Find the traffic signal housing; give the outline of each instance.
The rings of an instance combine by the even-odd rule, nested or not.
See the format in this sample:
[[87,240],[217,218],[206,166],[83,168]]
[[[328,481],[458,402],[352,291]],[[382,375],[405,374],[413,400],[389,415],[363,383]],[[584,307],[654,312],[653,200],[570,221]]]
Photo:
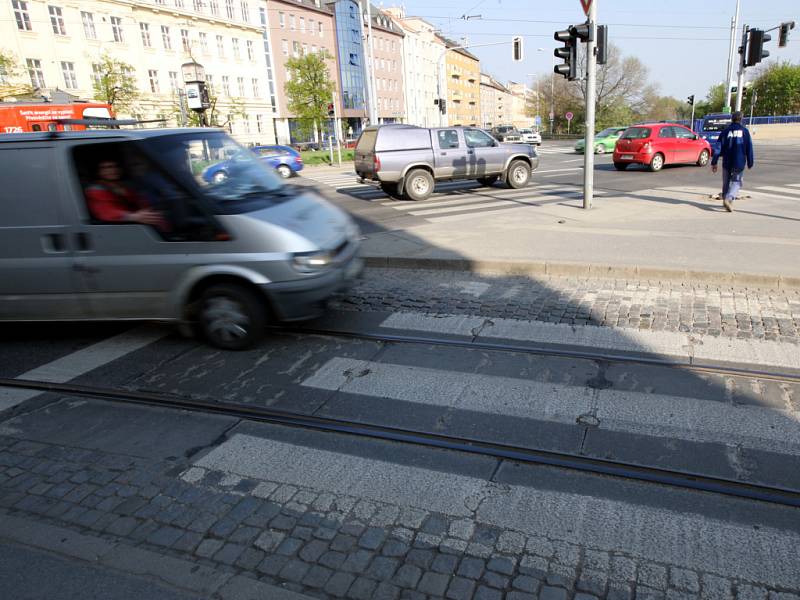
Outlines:
[[695,95],[690,95],[687,99],[687,103],[691,106],[693,106],[695,101]]
[[573,35],[573,26],[568,29],[554,32],[554,39],[564,45],[554,50],[554,56],[565,62],[554,67],[554,72],[564,77],[571,82],[577,78],[577,37]]
[[608,55],[608,45],[607,38],[608,30],[606,25],[600,25],[597,27],[596,54],[596,60],[598,65],[603,65],[607,63]]
[[760,29],[751,29],[749,33],[749,38],[747,46],[747,54],[745,66],[749,67],[754,66],[770,55],[769,51],[764,50],[764,44],[771,40],[771,36]]
[[445,98],[441,98],[439,101],[439,110],[441,114],[446,114],[446,102],[447,102]]
[[781,23],[779,31],[779,41],[778,46],[782,48],[787,46],[789,33],[790,30],[794,29],[795,25],[794,21]]
[[327,108],[327,110],[328,116],[332,117],[335,116],[335,112],[334,105],[333,103],[328,103]]
[[523,38],[520,36],[516,36],[512,38],[512,55],[513,61],[518,62],[523,60]]

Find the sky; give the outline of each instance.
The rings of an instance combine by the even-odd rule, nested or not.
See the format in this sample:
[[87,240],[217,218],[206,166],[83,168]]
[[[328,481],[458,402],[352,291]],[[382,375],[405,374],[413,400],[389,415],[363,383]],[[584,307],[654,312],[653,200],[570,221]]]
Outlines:
[[[710,87],[726,79],[731,20],[735,12],[736,0],[669,0],[665,2],[644,2],[640,0],[597,0],[598,23],[608,25],[610,41],[626,55],[638,57],[648,68],[650,82],[658,85],[661,93],[683,99],[692,94],[704,99]],[[420,16],[440,28],[443,34],[459,41],[465,36],[472,52],[481,59],[482,69],[505,83],[509,80],[530,83],[536,75],[552,73],[553,50],[558,44],[553,38],[553,32],[586,20],[578,0],[404,0],[405,14]],[[778,59],[800,64],[800,0],[740,0],[740,28],[736,40],[741,38],[741,25],[767,29],[792,20],[797,22],[786,48],[777,48],[777,31],[771,33],[773,39],[765,47],[771,52],[767,61]],[[524,36],[524,61],[512,62],[510,39],[516,35]],[[475,45],[509,40],[507,45],[479,47]],[[390,1],[381,5],[386,7],[398,4]],[[461,16],[481,15],[467,20]]]

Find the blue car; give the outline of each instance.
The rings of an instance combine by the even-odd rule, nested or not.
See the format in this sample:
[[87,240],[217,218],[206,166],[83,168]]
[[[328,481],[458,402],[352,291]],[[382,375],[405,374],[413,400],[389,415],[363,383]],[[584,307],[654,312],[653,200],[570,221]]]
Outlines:
[[[275,169],[282,178],[289,178],[295,174],[303,168],[303,163],[299,152],[287,146],[277,145],[273,146],[256,146],[251,149],[264,164]],[[221,183],[227,179],[236,171],[236,161],[233,157],[211,165],[203,171],[202,176],[206,182]]]

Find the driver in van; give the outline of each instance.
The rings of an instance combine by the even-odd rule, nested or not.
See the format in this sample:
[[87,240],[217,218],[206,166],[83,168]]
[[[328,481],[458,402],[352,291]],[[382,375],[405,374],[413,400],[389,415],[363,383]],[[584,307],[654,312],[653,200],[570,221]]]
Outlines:
[[146,199],[123,181],[121,166],[116,160],[104,159],[98,163],[97,172],[97,179],[84,190],[90,212],[93,218],[105,222],[131,222],[154,226],[163,232],[169,229],[163,215],[150,207]]

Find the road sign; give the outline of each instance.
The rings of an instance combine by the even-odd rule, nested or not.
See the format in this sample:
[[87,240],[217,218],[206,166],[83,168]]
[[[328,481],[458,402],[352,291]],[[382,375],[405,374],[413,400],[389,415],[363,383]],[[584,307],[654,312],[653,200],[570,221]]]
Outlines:
[[541,116],[537,115],[534,118],[534,123],[536,126],[540,126],[542,121]]
[[569,121],[570,121],[573,119],[574,115],[572,112],[568,112],[565,114],[565,118]]
[[580,0],[584,13],[588,16],[592,3],[593,0]]

